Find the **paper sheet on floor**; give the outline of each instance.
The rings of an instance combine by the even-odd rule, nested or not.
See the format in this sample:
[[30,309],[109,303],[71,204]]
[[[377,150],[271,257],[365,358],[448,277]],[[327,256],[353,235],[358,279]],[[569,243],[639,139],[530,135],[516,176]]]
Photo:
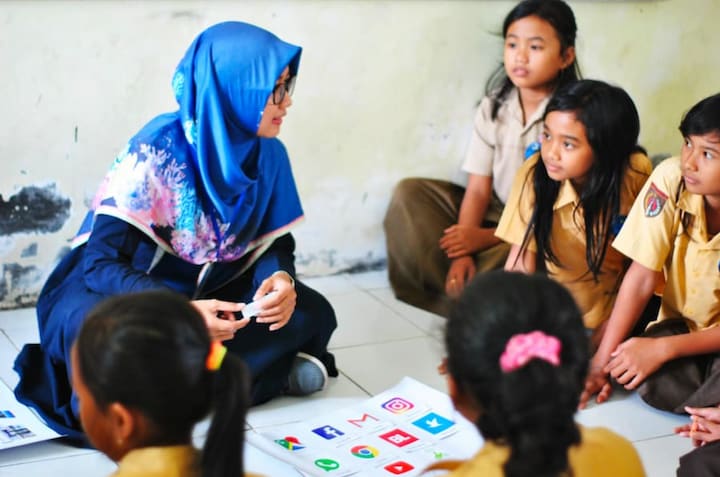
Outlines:
[[0,450],[29,444],[61,437],[61,436],[49,428],[28,408],[17,401],[12,391],[4,381],[0,380]]
[[310,416],[299,422],[254,430],[247,433],[248,442],[265,452],[296,467],[305,474],[312,476],[387,475],[417,476],[432,463],[447,459],[466,459],[474,455],[482,445],[482,440],[474,426],[455,411],[448,396],[409,377],[405,377],[395,386],[358,405],[328,412],[322,415]]

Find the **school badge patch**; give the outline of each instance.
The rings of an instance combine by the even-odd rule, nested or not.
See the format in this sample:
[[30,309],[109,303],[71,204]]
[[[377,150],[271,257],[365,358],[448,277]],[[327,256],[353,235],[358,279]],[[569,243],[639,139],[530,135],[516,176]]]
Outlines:
[[667,195],[663,192],[652,182],[644,198],[644,210],[646,217],[654,217],[660,214],[667,200]]

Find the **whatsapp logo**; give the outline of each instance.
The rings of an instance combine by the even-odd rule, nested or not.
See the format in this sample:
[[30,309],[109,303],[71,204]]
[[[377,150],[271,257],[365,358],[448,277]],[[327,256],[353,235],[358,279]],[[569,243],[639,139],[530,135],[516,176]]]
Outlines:
[[331,459],[324,458],[315,460],[314,464],[318,467],[328,472],[336,470],[341,466],[338,462]]

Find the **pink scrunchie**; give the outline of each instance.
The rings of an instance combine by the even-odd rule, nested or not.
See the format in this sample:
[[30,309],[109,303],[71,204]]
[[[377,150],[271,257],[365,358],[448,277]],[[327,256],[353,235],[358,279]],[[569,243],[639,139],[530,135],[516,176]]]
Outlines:
[[500,366],[503,372],[512,372],[522,367],[532,359],[538,358],[546,361],[555,366],[560,365],[560,359],[561,343],[559,339],[553,336],[547,335],[541,331],[534,331],[529,333],[513,335],[508,341],[504,351],[500,357]]

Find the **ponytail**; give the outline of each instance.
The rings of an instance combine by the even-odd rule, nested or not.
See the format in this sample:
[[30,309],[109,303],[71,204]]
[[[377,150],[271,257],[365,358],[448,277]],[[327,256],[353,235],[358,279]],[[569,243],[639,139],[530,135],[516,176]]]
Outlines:
[[557,477],[571,475],[568,458],[568,450],[582,440],[574,418],[588,368],[589,349],[580,311],[567,290],[547,276],[494,271],[476,276],[468,285],[452,310],[446,326],[445,337],[448,370],[461,394],[476,405],[478,417],[475,425],[486,440],[508,447],[510,454],[503,467],[505,477]]
[[243,476],[243,448],[246,412],[249,406],[249,389],[248,374],[245,364],[236,356],[228,353],[224,358],[219,368],[213,372],[212,417],[205,443],[202,451],[201,466],[201,477]]
[[[505,477],[522,477],[532,475],[536,477],[557,477],[569,469],[568,448],[580,443],[580,433],[573,419],[577,408],[577,395],[558,391],[576,387],[572,382],[569,382],[567,371],[564,373],[548,363],[535,359],[516,371],[507,374],[502,382],[499,395],[503,406],[503,415],[505,416],[505,434],[511,454],[504,465]],[[532,393],[518,392],[520,389],[533,389]],[[570,381],[575,381],[575,376],[570,377]]]

